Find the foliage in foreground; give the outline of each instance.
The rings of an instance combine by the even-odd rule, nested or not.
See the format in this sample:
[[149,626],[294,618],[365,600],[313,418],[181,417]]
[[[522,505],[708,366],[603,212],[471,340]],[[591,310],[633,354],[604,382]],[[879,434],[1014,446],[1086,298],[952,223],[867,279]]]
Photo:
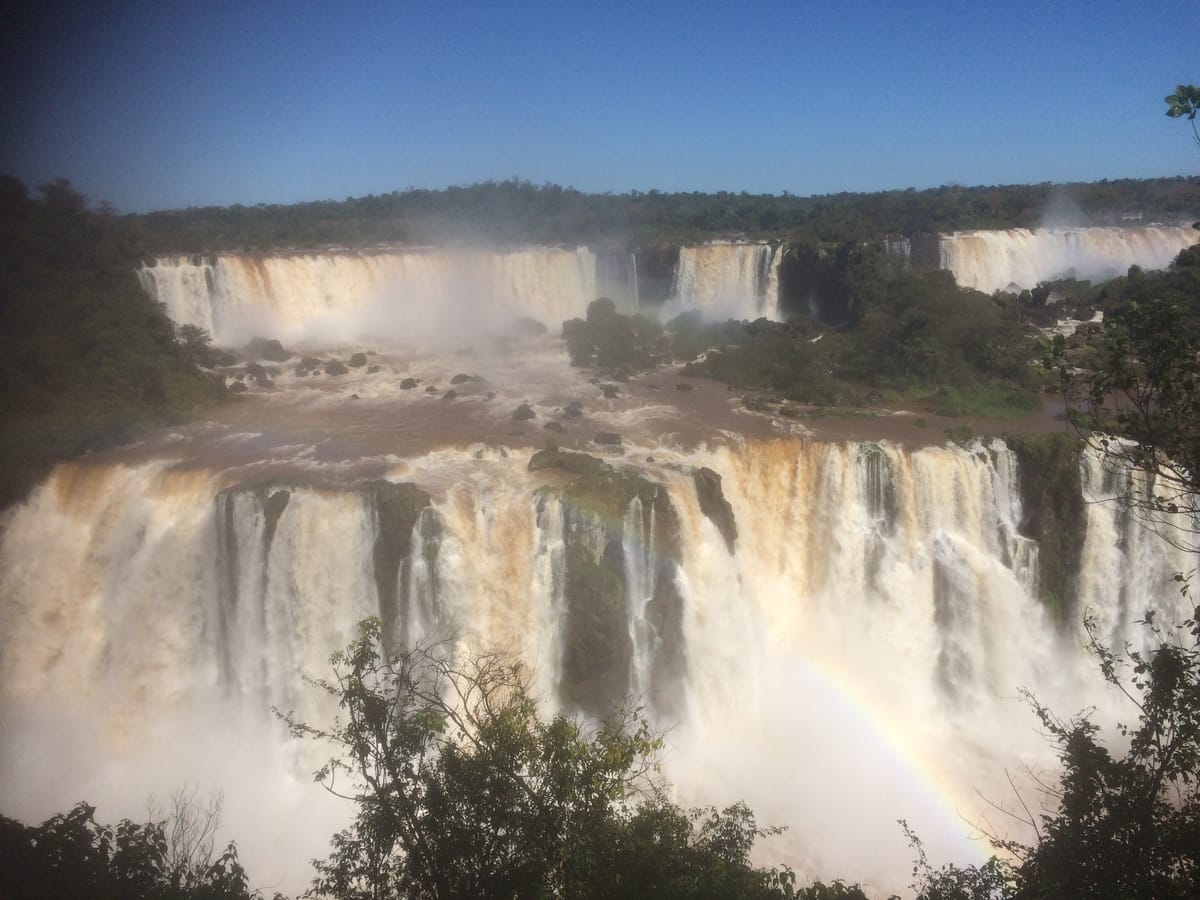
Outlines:
[[[1200,608],[1183,622],[1162,622],[1147,613],[1143,626],[1151,630],[1151,648],[1145,651],[1106,647],[1089,621],[1090,648],[1107,683],[1126,697],[1134,719],[1108,740],[1087,711],[1064,720],[1027,692],[1028,698],[1063,767],[1059,780],[1041,785],[1042,798],[1031,807],[1022,796],[1017,817],[1035,834],[1031,843],[995,838],[993,843],[1010,861],[989,863],[990,869],[947,867],[934,871],[926,863],[919,873],[920,898],[1004,898],[1008,900],[1087,897],[1102,900],[1167,900],[1200,897]],[[1082,422],[1096,430],[1090,438],[1116,465],[1137,470],[1146,476],[1121,502],[1132,512],[1160,525],[1181,512],[1195,512],[1200,488],[1200,380],[1196,377],[1200,350],[1200,249],[1184,250],[1169,272],[1147,276],[1135,268],[1111,288],[1110,313],[1090,370],[1067,377],[1082,386],[1086,412]],[[1197,526],[1193,517],[1190,531],[1168,530],[1175,543],[1195,543]],[[1186,595],[1191,572],[1175,575]]]
[[[181,819],[178,794],[173,817],[139,824],[127,819],[114,826],[102,825],[95,820],[95,808],[83,802],[35,827],[0,816],[0,877],[4,896],[10,900],[56,900],[68,897],[85,897],[91,900],[258,900],[260,894],[251,891],[233,843],[214,859],[212,853],[210,820]],[[193,814],[195,808],[184,808],[185,817]]]
[[683,810],[671,803],[654,777],[654,755],[661,745],[640,716],[626,711],[605,722],[584,723],[562,715],[541,719],[520,668],[498,656],[483,656],[459,665],[442,645],[394,654],[385,652],[378,620],[366,620],[353,644],[333,658],[334,679],[316,683],[340,702],[343,717],[330,729],[319,729],[287,718],[294,735],[331,741],[339,752],[317,775],[330,790],[354,799],[358,815],[352,827],[334,837],[332,856],[317,863],[316,893],[349,900],[390,897],[773,897],[778,874],[751,866],[747,858],[757,837],[775,829],[759,829],[749,808]]
[[993,845],[1006,855],[979,867],[947,866],[934,870],[918,846],[917,891],[918,900],[1027,900],[1086,897],[1095,900],[1190,900],[1200,893],[1200,609],[1179,626],[1146,622],[1156,635],[1158,645],[1146,652],[1115,653],[1097,640],[1090,623],[1091,647],[1106,681],[1126,696],[1136,713],[1136,724],[1118,726],[1119,742],[1129,744],[1123,755],[1115,753],[1087,712],[1065,720],[1026,693],[1048,738],[1054,742],[1063,770],[1057,782],[1041,784],[1040,812],[1033,812],[1025,797],[1017,796],[1021,811],[1014,815],[1034,832],[1031,843],[992,837]]

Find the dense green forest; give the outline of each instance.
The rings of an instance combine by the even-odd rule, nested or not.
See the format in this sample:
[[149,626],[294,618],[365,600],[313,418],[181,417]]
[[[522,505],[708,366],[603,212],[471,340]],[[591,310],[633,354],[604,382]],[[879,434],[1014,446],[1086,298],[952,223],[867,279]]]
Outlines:
[[[596,367],[617,380],[664,363],[684,363],[684,373],[713,379],[746,393],[744,401],[750,408],[799,416],[798,403],[818,407],[846,407],[902,404],[942,415],[1018,416],[1037,410],[1045,380],[1032,362],[1041,354],[1028,321],[1038,314],[1032,297],[991,296],[957,286],[950,272],[910,270],[878,248],[865,248],[827,267],[827,289],[844,289],[835,326],[800,314],[783,323],[766,320],[707,322],[696,312],[685,313],[664,324],[642,315],[622,316],[606,298],[592,303],[585,318],[564,322],[563,332],[573,364]],[[1091,286],[1080,282],[1077,293]]]
[[1069,220],[1069,224],[1121,224],[1124,216],[1141,216],[1143,221],[1173,221],[1193,216],[1200,207],[1200,176],[1088,183],[966,187],[960,186],[804,197],[787,194],[630,192],[626,194],[591,194],[550,184],[540,186],[516,179],[435,190],[413,189],[357,198],[277,205],[188,208],[125,217],[139,231],[143,246],[151,253],[196,253],[220,250],[261,250],[339,246],[363,247],[386,243],[424,244],[460,240],[503,244],[581,242],[613,239],[643,245],[661,240],[684,241],[734,235],[779,237],[806,242],[865,240],[966,229],[1034,227],[1051,220]]
[[0,389],[0,507],[20,496],[54,461],[133,437],[142,427],[185,419],[200,406],[225,394],[223,385],[199,371],[197,355],[205,351],[203,335],[176,329],[158,304],[147,297],[134,272],[142,251],[126,223],[109,214],[89,210],[83,198],[64,181],[47,184],[32,198],[17,180],[3,177],[0,181]]

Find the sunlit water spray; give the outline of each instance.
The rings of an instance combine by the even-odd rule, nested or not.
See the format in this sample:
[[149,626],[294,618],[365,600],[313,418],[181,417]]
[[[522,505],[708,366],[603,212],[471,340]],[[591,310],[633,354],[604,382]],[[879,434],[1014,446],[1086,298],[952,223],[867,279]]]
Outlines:
[[985,291],[1032,289],[1042,282],[1062,278],[1099,281],[1122,275],[1134,264],[1144,269],[1163,269],[1183,250],[1195,244],[1200,236],[1193,228],[1182,226],[1148,226],[1144,228],[1058,228],[960,232],[942,236],[940,240],[940,267],[953,273],[959,285]]
[[[790,826],[786,835],[763,844],[763,860],[791,862],[807,874],[861,878],[888,890],[903,887],[910,858],[895,818],[910,819],[936,859],[978,860],[987,849],[966,839],[982,805],[974,789],[1003,800],[1003,767],[1052,764],[1029,710],[1014,698],[1023,684],[1066,712],[1103,699],[1077,632],[1059,633],[1030,593],[1037,549],[1017,533],[1020,511],[1014,458],[1003,445],[904,451],[889,444],[841,444],[782,440],[730,443],[690,453],[629,451],[636,471],[665,487],[679,532],[675,587],[682,599],[682,703],[656,716],[670,729],[666,769],[684,803],[749,801],[764,822]],[[8,813],[37,819],[87,796],[111,817],[140,814],[142,796],[188,783],[219,783],[227,793],[227,831],[243,844],[252,873],[296,888],[304,877],[299,861],[320,854],[345,808],[294,816],[321,795],[306,780],[320,753],[290,744],[269,712],[272,705],[318,722],[333,711],[299,676],[325,674],[328,654],[351,639],[357,619],[381,611],[372,555],[378,528],[369,496],[356,487],[239,486],[228,473],[155,463],[63,465],[9,520],[0,550],[0,667],[5,695],[3,790]],[[504,648],[529,666],[549,711],[556,708],[563,674],[565,513],[554,474],[526,472],[527,452],[441,450],[394,466],[392,477],[426,486],[434,502],[413,524],[404,616],[409,640],[453,634],[461,651]],[[1143,599],[1178,617],[1170,592],[1131,597],[1132,585],[1164,585],[1189,559],[1157,545],[1136,521],[1098,503],[1089,507],[1083,595],[1117,643],[1136,634],[1131,612]],[[635,499],[621,517],[632,695],[646,697],[664,640],[645,615],[657,579],[654,521]],[[702,508],[690,471],[701,464],[717,471],[738,525],[733,549]],[[1085,489],[1100,491],[1087,459]]]
[[[1059,629],[1035,599],[1040,550],[1019,532],[1023,515],[1016,458],[1002,443],[906,450],[894,444],[771,439],[773,424],[748,417],[720,386],[700,384],[674,404],[653,389],[674,390],[672,371],[633,380],[608,399],[548,336],[488,350],[494,322],[478,300],[539,319],[582,315],[595,290],[633,265],[597,269],[592,251],[543,250],[455,259],[441,252],[160,261],[142,274],[178,320],[208,327],[228,344],[265,332],[324,351],[374,335],[372,363],[337,378],[296,375],[291,362],[244,403],[214,413],[214,420],[99,459],[63,465],[7,518],[0,541],[0,787],[6,814],[36,820],[88,798],[107,820],[142,814],[144,798],[190,783],[225,788],[227,836],[238,839],[253,877],[295,892],[350,812],[310,783],[324,750],[291,742],[270,709],[328,722],[334,706],[301,678],[327,674],[329,654],[349,642],[361,617],[381,613],[402,642],[450,637],[459,653],[501,648],[526,664],[547,713],[563,707],[569,673],[567,549],[617,553],[628,663],[612,680],[669,732],[665,771],[685,804],[749,801],[762,822],[790,827],[760,848],[762,862],[787,862],[809,875],[863,879],[886,891],[905,886],[912,857],[895,819],[909,819],[936,860],[979,861],[988,848],[967,838],[991,799],[1009,797],[1005,771],[1055,762],[1016,689],[1025,685],[1065,714],[1094,704],[1107,722],[1123,713],[1100,689],[1079,628]],[[1088,507],[1079,596],[1114,647],[1139,640],[1145,607],[1177,620],[1189,612],[1172,576],[1196,565],[1109,501],[1128,486],[1088,455],[1081,468]],[[693,308],[772,316],[780,253],[765,244],[721,244],[682,252],[675,293]],[[660,488],[612,513],[571,505],[562,473],[527,471],[531,449],[545,443],[547,421],[563,427],[551,439],[598,453],[597,430],[623,434],[623,454],[609,458]],[[414,483],[431,499],[411,521],[403,560],[377,553],[385,526],[371,480]],[[694,476],[699,466],[717,474],[737,532],[721,526]],[[438,333],[470,353],[429,358],[410,350]],[[441,398],[458,372],[479,374],[452,403]],[[513,421],[513,407],[526,401],[536,413],[531,424]],[[584,402],[585,418],[566,415],[569,400]],[[420,391],[401,388],[403,376],[420,376]]]

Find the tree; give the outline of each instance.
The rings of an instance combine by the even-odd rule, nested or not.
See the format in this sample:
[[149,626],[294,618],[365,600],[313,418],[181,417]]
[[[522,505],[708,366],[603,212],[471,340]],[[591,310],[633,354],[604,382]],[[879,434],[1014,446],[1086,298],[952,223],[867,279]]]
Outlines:
[[1064,721],[1028,694],[1044,730],[1057,744],[1064,771],[1058,784],[1042,786],[1052,810],[1028,821],[1037,836],[1032,845],[1008,840],[999,844],[1021,861],[1013,870],[1016,898],[1081,896],[1130,900],[1165,900],[1200,896],[1200,693],[1200,609],[1190,619],[1177,625],[1145,622],[1159,641],[1152,651],[1115,653],[1098,641],[1089,622],[1090,647],[1107,682],[1126,696],[1138,714],[1136,726],[1118,725],[1118,733],[1129,745],[1123,756],[1114,755],[1086,713]]
[[196,788],[182,788],[173,792],[164,805],[152,797],[147,809],[148,821],[160,824],[164,846],[164,866],[173,889],[184,892],[202,890],[215,861],[216,835],[223,809],[223,793],[214,790],[203,800]]
[[562,715],[541,719],[521,667],[493,653],[458,662],[445,644],[386,653],[379,620],[361,622],[358,638],[332,658],[334,678],[313,683],[339,701],[343,717],[329,728],[317,728],[285,716],[293,735],[333,742],[338,754],[316,774],[329,790],[356,802],[354,825],[334,837],[331,857],[316,862],[315,893],[350,900],[401,897],[771,897],[779,875],[749,866],[748,855],[761,830],[746,806],[685,811],[670,803],[654,777],[654,755],[662,744],[637,712],[625,711],[604,722],[581,722]]
[[935,870],[928,862],[919,839],[901,822],[918,854],[913,888],[919,900],[1032,900],[1085,897],[1095,900],[1183,900],[1200,896],[1200,610],[1198,606],[1190,619],[1177,625],[1145,621],[1159,641],[1148,651],[1113,652],[1096,638],[1094,627],[1088,622],[1089,645],[1107,682],[1127,698],[1136,714],[1136,724],[1117,726],[1117,738],[1129,748],[1117,755],[1088,712],[1063,720],[1027,691],[1023,692],[1050,740],[1055,744],[1063,772],[1055,782],[1039,781],[1041,812],[1034,812],[1027,798],[1017,793],[1020,812],[1004,811],[1027,826],[1033,835],[1031,841],[1007,839],[985,829],[995,848],[1005,854],[980,867],[947,865]]
[[1167,116],[1174,118],[1186,117],[1191,123],[1195,141],[1200,145],[1200,131],[1197,131],[1196,120],[1197,113],[1200,109],[1200,87],[1180,84],[1174,93],[1163,99],[1168,105]]
[[1067,378],[1065,388],[1083,403],[1077,421],[1088,439],[1111,465],[1141,473],[1126,480],[1130,490],[1124,501],[1176,543],[1192,543],[1190,530],[1179,531],[1179,513],[1196,513],[1200,486],[1200,330],[1200,252],[1200,245],[1181,252],[1167,273],[1144,273],[1112,288],[1104,329],[1088,371]]
[[[991,862],[992,872],[975,867],[931,869],[920,851],[915,889],[922,900],[990,897],[1020,899],[1069,897],[1163,900],[1200,897],[1200,605],[1183,622],[1163,622],[1148,611],[1142,624],[1152,636],[1147,650],[1109,647],[1099,639],[1093,622],[1085,620],[1088,645],[1107,684],[1126,698],[1135,719],[1106,736],[1087,711],[1064,720],[1029,692],[1024,693],[1062,763],[1062,773],[1054,782],[1039,782],[1041,805],[1037,813],[1018,792],[1020,811],[1014,815],[1032,831],[1033,840],[1008,840],[992,834],[992,842],[1012,863]],[[1180,546],[1195,544],[1200,481],[1200,247],[1183,251],[1167,273],[1132,272],[1113,287],[1104,333],[1087,370],[1065,385],[1082,387],[1083,413],[1077,420],[1088,440],[1115,466],[1131,471],[1130,488],[1118,500]],[[1180,86],[1168,115],[1195,117],[1200,90]],[[1175,575],[1185,597],[1189,595],[1189,572]]]
[[179,346],[181,358],[185,365],[210,368],[216,363],[217,355],[212,346],[211,335],[207,330],[192,324],[176,325],[176,342]]
[[3,873],[4,896],[13,900],[54,900],[65,897],[87,897],[91,900],[257,900],[259,894],[250,890],[234,844],[230,843],[219,857],[180,859],[172,856],[167,820],[137,824],[127,819],[114,826],[100,825],[95,819],[95,808],[82,802],[66,813],[57,815],[38,826],[28,826],[0,816],[0,869]]

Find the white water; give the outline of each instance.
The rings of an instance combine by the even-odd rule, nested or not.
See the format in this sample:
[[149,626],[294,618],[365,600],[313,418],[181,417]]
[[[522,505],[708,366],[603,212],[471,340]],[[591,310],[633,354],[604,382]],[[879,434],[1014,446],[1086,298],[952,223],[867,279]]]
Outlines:
[[[1047,748],[1015,689],[1027,685],[1061,711],[1105,703],[1077,631],[1059,635],[1031,594],[1038,549],[1016,532],[1021,513],[1015,458],[1003,447],[903,451],[894,446],[780,441],[729,445],[685,455],[655,449],[653,463],[632,452],[643,475],[666,486],[681,533],[675,583],[683,601],[683,703],[663,724],[673,726],[665,767],[684,803],[749,801],[764,822],[791,826],[785,837],[763,845],[764,861],[788,861],[808,874],[866,879],[887,890],[906,885],[910,853],[894,819],[909,818],[938,860],[978,856],[959,817],[982,814],[975,790],[1005,800],[1004,767],[1047,763]],[[109,819],[140,813],[144,796],[196,781],[225,787],[228,835],[239,839],[255,878],[295,889],[305,876],[300,861],[322,853],[346,810],[332,807],[306,777],[319,755],[293,746],[269,714],[272,705],[318,722],[332,710],[299,676],[326,674],[328,654],[350,640],[356,620],[380,608],[371,565],[375,526],[368,498],[353,489],[293,488],[268,541],[267,490],[231,487],[231,476],[156,463],[61,466],[8,521],[0,548],[0,677],[3,693],[0,784],[7,814],[36,820],[86,797]],[[435,500],[414,528],[406,609],[409,638],[453,633],[463,649],[503,647],[531,665],[548,707],[554,707],[563,659],[565,506],[526,467],[526,452],[476,454],[447,449],[406,463],[403,477],[430,488]],[[1195,565],[1108,504],[1089,505],[1082,596],[1115,646],[1138,636],[1134,613],[1150,602],[1167,618],[1187,612],[1170,577]],[[636,502],[625,512],[624,549],[633,690],[644,691],[663,640],[645,618],[656,576],[653,515]],[[740,532],[733,551],[700,507],[687,466],[707,465],[720,474]],[[1089,457],[1083,470],[1089,499],[1118,490]]]
[[959,285],[973,288],[989,293],[1010,288],[1029,289],[1044,281],[1068,277],[1096,281],[1123,275],[1132,264],[1147,269],[1163,269],[1183,250],[1196,243],[1200,233],[1187,226],[1149,226],[1144,228],[1081,228],[1019,229],[959,232],[942,236],[940,240],[940,267],[953,272]]
[[164,257],[138,271],[144,287],[166,307],[173,321],[205,327],[219,345],[237,345],[258,334],[290,341],[357,341],[423,343],[447,341],[461,346],[477,334],[502,327],[507,317],[526,316],[554,329],[565,319],[584,315],[588,304],[597,297],[597,256],[585,248],[567,250],[543,248],[506,252],[462,251],[439,249],[371,253],[340,252],[271,256],[222,255],[212,258]]
[[780,319],[778,271],[783,254],[773,246],[765,243],[711,243],[681,249],[673,284],[671,305],[674,311],[697,309],[710,319],[729,318],[753,320],[762,317],[775,320]]

